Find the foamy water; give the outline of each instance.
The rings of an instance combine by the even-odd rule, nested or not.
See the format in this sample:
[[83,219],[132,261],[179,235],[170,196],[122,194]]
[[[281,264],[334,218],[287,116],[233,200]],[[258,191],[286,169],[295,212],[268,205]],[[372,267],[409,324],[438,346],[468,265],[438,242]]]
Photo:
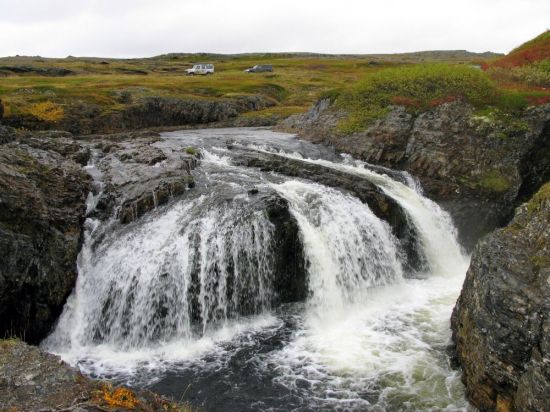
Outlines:
[[[186,146],[189,140],[203,148],[203,162],[197,171],[198,195],[163,206],[131,225],[109,229],[101,244],[94,244],[96,230],[108,230],[105,226],[89,219],[85,245],[79,258],[79,280],[55,331],[42,345],[90,375],[106,377],[140,386],[147,386],[178,399],[183,396],[208,410],[389,410],[468,410],[458,373],[450,368],[446,348],[450,341],[449,320],[469,262],[457,242],[455,229],[449,216],[425,196],[411,175],[398,180],[352,159],[326,155],[318,156],[320,150],[294,141],[293,136],[253,129],[171,132],[165,144]],[[422,273],[406,273],[400,244],[387,224],[376,217],[364,203],[344,192],[303,180],[289,178],[233,165],[230,151],[216,148],[222,138],[241,139],[243,146],[253,140],[254,150],[275,151],[280,155],[367,178],[402,207],[416,232],[427,266]],[[309,295],[305,303],[270,307],[270,252],[272,245],[272,225],[245,192],[250,185],[266,191],[273,191],[288,201],[291,214],[296,220],[306,260]],[[245,296],[256,314],[236,316],[240,296]],[[198,287],[194,304],[190,300],[190,291]],[[233,201],[219,203],[220,193]]]

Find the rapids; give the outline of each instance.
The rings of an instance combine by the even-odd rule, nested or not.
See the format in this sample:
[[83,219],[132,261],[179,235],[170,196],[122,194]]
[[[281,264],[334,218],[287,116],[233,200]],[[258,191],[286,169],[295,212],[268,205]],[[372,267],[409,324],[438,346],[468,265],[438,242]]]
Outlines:
[[[79,277],[56,328],[41,345],[91,375],[151,389],[211,411],[408,410],[469,410],[457,371],[451,369],[446,351],[450,340],[449,319],[469,262],[457,241],[455,228],[448,214],[424,196],[416,180],[408,174],[380,169],[285,134],[262,129],[198,129],[165,133],[158,147],[198,147],[202,154],[201,164],[194,172],[197,187],[124,227],[112,219],[101,222],[88,217],[84,245],[78,261]],[[267,152],[366,178],[401,207],[418,237],[423,266],[417,271],[406,268],[402,246],[388,223],[379,219],[365,204],[347,192],[302,179],[235,165],[229,146],[245,150]],[[307,298],[300,302],[274,304],[273,266],[277,245],[275,228],[265,211],[261,196],[282,197],[297,225],[307,277]],[[87,168],[101,189],[101,175],[92,163]],[[97,204],[97,196],[89,196],[89,210]],[[252,187],[260,195],[250,195]]]

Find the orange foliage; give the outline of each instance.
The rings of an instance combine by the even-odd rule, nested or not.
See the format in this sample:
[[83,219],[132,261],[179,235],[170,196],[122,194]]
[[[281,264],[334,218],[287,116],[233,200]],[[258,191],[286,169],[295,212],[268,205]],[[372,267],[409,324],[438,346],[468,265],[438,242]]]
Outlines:
[[[420,100],[398,95],[391,98],[391,103],[395,105],[419,108],[423,106],[425,107]],[[452,96],[450,95],[442,97],[432,99],[426,104],[430,107],[435,107],[445,103],[447,103],[458,100],[460,98],[457,96]]]
[[47,122],[51,122],[55,123],[62,119],[64,115],[64,111],[62,107],[50,101],[46,101],[35,104],[31,106],[27,109],[27,113],[39,119]]
[[458,96],[453,96],[449,95],[444,97],[433,99],[429,102],[429,106],[434,107],[438,106],[442,104],[452,102],[460,99],[459,98]]
[[130,390],[126,388],[121,387],[114,389],[110,386],[106,385],[102,387],[100,394],[101,401],[106,403],[109,407],[120,407],[128,409],[133,409],[138,405],[139,401],[134,393]]
[[487,65],[482,65],[483,69],[487,69],[489,67],[499,67],[508,68],[527,65],[533,63],[547,59],[550,59],[550,31],[547,31],[534,39],[513,50],[507,55]]

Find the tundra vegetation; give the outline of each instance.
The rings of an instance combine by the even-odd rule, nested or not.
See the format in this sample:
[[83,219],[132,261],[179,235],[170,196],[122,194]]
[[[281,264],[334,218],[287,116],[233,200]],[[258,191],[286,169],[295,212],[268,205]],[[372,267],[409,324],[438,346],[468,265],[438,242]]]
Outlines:
[[[247,54],[243,55],[171,54],[142,59],[111,59],[70,57],[59,59],[20,56],[0,58],[0,90],[7,120],[12,116],[30,116],[53,125],[61,121],[66,114],[83,105],[93,106],[103,114],[116,112],[152,96],[180,99],[221,100],[250,95],[261,95],[271,100],[274,106],[261,110],[242,114],[242,116],[275,120],[306,111],[321,95],[330,95],[351,112],[350,118],[342,124],[341,129],[346,132],[353,131],[384,113],[388,104],[401,104],[416,110],[457,98],[468,98],[481,107],[491,105],[519,108],[531,103],[545,103],[549,98],[550,93],[541,86],[540,75],[536,81],[521,79],[521,85],[503,93],[497,70],[479,71],[480,66],[488,67],[499,56],[491,53],[477,54],[460,51],[445,52],[427,52],[389,55]],[[216,70],[215,76],[185,76],[185,69],[200,61],[214,63]],[[249,74],[242,71],[246,68],[261,63],[273,64],[274,72]],[[537,70],[544,72],[548,67],[547,60],[536,63]]]

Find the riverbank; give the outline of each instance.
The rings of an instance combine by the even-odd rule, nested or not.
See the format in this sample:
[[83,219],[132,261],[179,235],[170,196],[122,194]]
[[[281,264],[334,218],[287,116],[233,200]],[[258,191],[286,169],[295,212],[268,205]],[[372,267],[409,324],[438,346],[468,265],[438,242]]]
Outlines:
[[182,412],[192,412],[193,408],[184,404],[179,404],[148,391],[136,391],[123,386],[115,386],[107,381],[94,380],[82,375],[78,369],[70,366],[57,357],[16,339],[0,340],[0,410],[12,412],[38,411],[43,412],[81,412],[122,411],[153,412],[159,411]]

